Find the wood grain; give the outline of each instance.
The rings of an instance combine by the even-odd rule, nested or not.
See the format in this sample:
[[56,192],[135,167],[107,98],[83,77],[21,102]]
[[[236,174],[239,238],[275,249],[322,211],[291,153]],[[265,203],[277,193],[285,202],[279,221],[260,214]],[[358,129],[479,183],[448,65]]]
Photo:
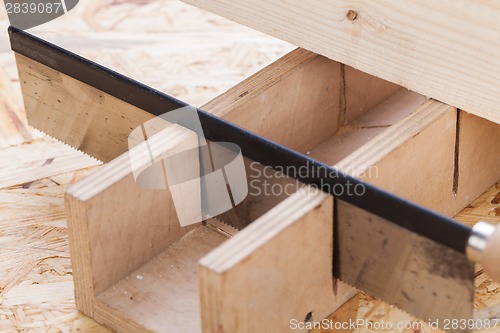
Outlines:
[[[29,124],[62,141],[104,162],[108,162],[128,150],[128,135],[138,126],[155,117],[147,112],[66,75],[22,55],[16,53],[16,59],[24,102]],[[46,102],[40,103],[41,98]]]
[[[455,201],[453,191],[454,158],[456,138],[456,122],[457,112],[455,108],[436,101],[430,100],[404,119],[382,133],[343,161],[339,163],[342,169],[359,171],[358,176],[380,187],[414,202],[447,215],[453,215],[457,210],[452,206]],[[434,151],[434,147],[439,147],[439,154]],[[357,170],[352,166],[358,166]]]
[[[55,41],[71,48],[80,48],[94,59],[118,70],[190,101],[198,101],[211,98],[218,91],[226,89],[256,68],[262,65],[262,60],[273,56],[258,56],[264,47],[271,54],[279,54],[278,46],[249,34],[225,34],[224,41],[246,39],[250,44],[240,44],[232,48],[218,38],[207,37],[205,30],[209,27],[209,19],[219,23],[221,30],[236,26],[209,16],[196,16],[196,20],[183,18],[169,4],[167,16],[173,22],[181,22],[185,25],[205,23],[202,33],[190,32],[187,39],[185,33],[174,36],[166,34],[161,35],[164,41],[177,41],[182,44],[189,55],[184,54],[172,56],[172,48],[156,46],[144,51],[143,45],[157,40],[158,35],[152,36],[129,34],[126,29],[137,29],[137,23],[148,21],[141,15],[153,11],[161,14],[162,0],[131,11],[132,4],[117,6],[97,1],[87,10],[102,17],[107,10],[115,22],[103,21],[93,23],[107,29],[112,26],[116,33],[100,34],[71,31],[71,38],[65,38],[63,31],[46,32],[45,36],[54,37]],[[8,241],[7,250],[1,254],[3,271],[10,274],[1,277],[5,293],[14,286],[22,285],[16,292],[22,294],[23,287],[35,283],[46,283],[60,278],[58,274],[64,273],[62,280],[70,281],[72,277],[66,238],[62,194],[66,185],[95,170],[78,173],[70,172],[32,181],[26,190],[19,186],[2,190],[0,196],[0,210],[3,241]],[[72,329],[106,331],[76,313],[72,294],[67,291],[50,303],[51,309],[40,299],[28,299],[29,303],[10,307],[2,306],[0,316],[2,330],[43,328],[63,331]],[[498,223],[498,204],[491,203],[499,192],[495,188],[468,207],[458,218],[471,223],[479,218]],[[363,294],[358,316],[372,320],[390,319],[398,321],[413,319]],[[499,288],[479,271],[477,277],[478,294],[476,305],[480,308],[498,303]],[[187,45],[199,36],[205,41],[226,49],[227,58],[221,57],[219,53],[194,52]],[[101,305],[97,317],[102,320],[117,311]],[[49,255],[57,255],[53,260],[32,261],[42,249]],[[14,79],[13,59],[6,61],[6,57],[1,57],[2,64],[11,64],[5,67],[8,75]],[[11,154],[29,154],[29,144],[17,147]],[[470,145],[470,157],[461,161],[476,160],[474,152],[478,145]],[[138,14],[140,19],[124,19],[127,11]],[[81,25],[66,24],[67,29],[80,29]],[[212,73],[206,81],[199,79],[207,73]],[[167,74],[166,68],[176,70],[174,74]],[[186,58],[190,65],[179,66]],[[104,45],[112,45],[111,49],[103,50]],[[470,185],[478,191],[483,186]],[[488,152],[484,144],[479,151]],[[227,69],[228,64],[237,74]],[[86,18],[92,18],[94,14],[87,14]],[[212,64],[216,69],[208,70]],[[42,307],[31,307],[40,303]],[[47,146],[56,144],[48,141]],[[133,59],[142,59],[141,63]],[[20,174],[24,168],[19,167]]]
[[500,145],[496,144],[500,141],[500,126],[495,123],[474,115],[461,111],[459,119],[458,148],[458,162],[456,194],[454,208],[455,214],[483,193],[488,188],[494,185],[500,178]]
[[23,109],[20,104],[17,96],[19,92],[15,90],[12,83],[4,69],[0,67],[0,133],[3,133],[0,137],[0,147],[5,147],[32,140],[32,135],[27,125],[27,121]]
[[197,135],[181,127],[175,126],[166,129],[154,137],[155,141],[144,142],[125,154],[105,165],[97,172],[69,188],[66,195],[66,202],[68,214],[68,223],[77,296],[77,305],[88,315],[93,315],[93,298],[133,271],[146,263],[188,232],[191,228],[180,228],[170,193],[167,189],[157,190],[144,188],[136,183],[133,173],[134,167],[139,169],[151,165],[150,154],[134,154],[134,151],[148,151],[145,145],[149,144],[152,151],[156,147],[161,147],[161,152],[178,151],[186,146],[191,148],[194,141],[197,145]]
[[[174,0],[140,1],[116,1],[97,0],[88,2],[80,2],[69,14],[29,31],[83,55],[104,65],[195,105],[201,105],[292,49],[291,45]],[[67,150],[63,144],[29,129],[26,124],[22,98],[14,56],[10,49],[7,34],[8,19],[4,9],[0,12],[0,147],[11,146],[0,159],[0,179],[10,181],[7,172],[22,184],[0,189],[0,238],[2,243],[0,271],[0,293],[7,293],[13,286],[19,286],[18,293],[33,284],[42,285],[58,281],[73,281],[67,237],[63,195],[67,186],[96,171],[98,167],[85,168],[86,156],[76,150],[73,161],[67,155],[63,163],[57,164],[57,160],[38,169],[33,166],[42,164],[51,157],[43,158],[42,151],[54,156]],[[73,292],[66,289],[65,297],[51,300],[33,296],[25,299],[25,303],[14,306],[0,305],[0,332],[111,332],[76,310]],[[52,168],[50,174],[43,174],[47,168]],[[82,170],[70,170],[69,165]],[[25,135],[25,127],[31,135]],[[23,143],[33,139],[35,143]]]
[[150,331],[159,332],[167,330],[174,330],[180,333],[201,332],[199,297],[197,267],[197,261],[207,253],[228,239],[224,236],[203,226],[199,226],[177,241],[165,251],[125,277],[97,297],[99,302],[119,313],[119,319],[112,316],[101,316],[105,324],[114,327],[125,321]]
[[207,10],[239,23],[266,33],[376,76],[465,110],[500,124],[500,98],[497,93],[497,88],[500,84],[500,65],[492,59],[500,57],[500,48],[497,42],[497,32],[500,28],[497,18],[500,12],[500,1],[463,1],[458,4],[452,0],[435,2],[431,0],[381,1],[361,1],[345,0],[332,2],[321,0],[310,0],[298,2],[257,0],[250,3],[242,0],[184,0],[185,2]]
[[[203,106],[203,107],[216,115],[283,145],[302,152],[306,152],[336,132],[338,127],[340,89],[341,79],[340,64],[330,61],[311,52],[302,49],[298,49],[291,52],[261,71],[242,82]],[[280,130],[275,130],[278,125]]]
[[354,293],[344,284],[335,296],[332,276],[333,230],[332,216],[333,208],[333,199],[315,190],[315,194],[311,194],[311,189],[305,188],[278,205],[261,218],[200,260],[200,285],[203,332],[211,333],[224,332],[284,332],[290,329],[291,321],[321,320],[334,311],[352,297]]

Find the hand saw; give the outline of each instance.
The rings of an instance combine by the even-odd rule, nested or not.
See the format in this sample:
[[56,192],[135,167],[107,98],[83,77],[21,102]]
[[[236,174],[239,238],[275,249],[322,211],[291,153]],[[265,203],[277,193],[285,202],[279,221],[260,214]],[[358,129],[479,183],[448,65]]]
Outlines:
[[[263,165],[286,171],[287,176],[317,187],[331,194],[335,186],[360,185],[365,189],[363,196],[353,196],[342,194],[336,196],[335,227],[334,277],[338,278],[424,320],[445,319],[471,319],[473,304],[473,262],[481,263],[490,276],[500,281],[500,228],[481,222],[471,228],[343,173],[310,157],[291,150],[201,110],[197,110],[206,139],[213,141],[227,141],[238,145],[246,158],[259,162]],[[153,117],[187,105],[182,102],[81,57],[15,28],[9,28],[12,48],[15,52],[94,87],[149,113]],[[127,136],[132,128],[113,127],[105,132],[88,131],[83,142],[72,142],[71,135],[61,130],[65,123],[49,124],[41,120],[54,116],[31,111],[28,115],[30,124],[63,141],[104,161],[114,158],[95,147]],[[220,217],[228,224],[240,229],[246,226],[251,220],[240,220],[236,210]],[[308,169],[305,175],[293,171]],[[50,92],[40,97],[50,99]],[[469,327],[455,331],[470,331]],[[133,118],[128,114],[122,114],[127,118]]]

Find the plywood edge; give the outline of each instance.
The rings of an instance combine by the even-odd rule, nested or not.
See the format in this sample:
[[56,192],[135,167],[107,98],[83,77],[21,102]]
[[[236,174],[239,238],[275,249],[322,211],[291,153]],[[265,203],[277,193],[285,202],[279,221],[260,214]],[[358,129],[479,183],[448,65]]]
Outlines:
[[119,312],[113,309],[109,306],[102,302],[96,299],[95,304],[95,312],[94,319],[98,322],[103,324],[111,328],[116,332],[139,333],[153,332],[147,329],[133,320],[131,320]]
[[222,118],[237,106],[245,103],[261,95],[263,91],[268,89],[289,75],[295,72],[297,68],[320,56],[312,52],[299,48],[297,48],[258,72],[202,106],[201,108]]
[[90,317],[94,317],[94,302],[95,300],[91,267],[90,246],[88,228],[87,224],[82,221],[87,221],[87,211],[85,206],[81,201],[74,197],[66,194],[65,199],[66,213],[72,271],[73,275],[75,299],[77,309]]
[[389,154],[400,146],[420,133],[420,132],[438,119],[444,116],[449,112],[456,112],[457,109],[453,107],[434,100],[429,100],[411,114],[382,132],[363,146],[335,165],[336,168],[348,172],[356,165],[353,176],[359,176],[371,167],[375,165]]

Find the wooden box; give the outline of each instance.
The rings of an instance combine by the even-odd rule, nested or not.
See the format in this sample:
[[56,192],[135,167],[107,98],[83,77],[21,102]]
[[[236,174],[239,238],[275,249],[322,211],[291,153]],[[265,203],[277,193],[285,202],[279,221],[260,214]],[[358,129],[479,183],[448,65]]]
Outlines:
[[[263,196],[226,217],[252,223],[237,233],[214,220],[188,227],[180,227],[170,193],[165,190],[147,190],[136,185],[132,170],[149,166],[149,156],[130,161],[126,137],[135,128],[155,116],[150,113],[164,96],[115,74],[116,86],[105,86],[97,75],[109,71],[41,41],[13,42],[27,112],[31,124],[107,162],[98,171],[70,187],[66,195],[67,212],[76,299],[79,310],[116,331],[127,332],[288,332],[291,320],[319,320],[332,313],[356,294],[356,290],[332,278],[334,200],[331,196],[307,187],[277,196]],[[345,171],[411,201],[449,216],[456,214],[500,179],[499,161],[500,125],[488,121],[302,49],[297,49],[203,106],[204,110],[257,134]],[[190,137],[184,132],[169,128],[157,143],[167,153]],[[73,57],[89,68],[80,73],[62,60]],[[296,184],[293,180],[271,173],[270,184]],[[133,86],[138,95],[127,95],[130,91]]]

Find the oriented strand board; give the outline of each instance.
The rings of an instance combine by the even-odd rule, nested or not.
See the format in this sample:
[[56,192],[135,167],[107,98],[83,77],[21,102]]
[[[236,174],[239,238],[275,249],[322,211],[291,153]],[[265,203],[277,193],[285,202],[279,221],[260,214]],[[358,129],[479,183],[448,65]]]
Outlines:
[[0,147],[5,147],[11,145],[18,144],[32,139],[32,135],[27,125],[26,117],[22,108],[19,104],[19,100],[18,96],[19,92],[14,89],[13,85],[7,74],[0,66],[0,134]]

